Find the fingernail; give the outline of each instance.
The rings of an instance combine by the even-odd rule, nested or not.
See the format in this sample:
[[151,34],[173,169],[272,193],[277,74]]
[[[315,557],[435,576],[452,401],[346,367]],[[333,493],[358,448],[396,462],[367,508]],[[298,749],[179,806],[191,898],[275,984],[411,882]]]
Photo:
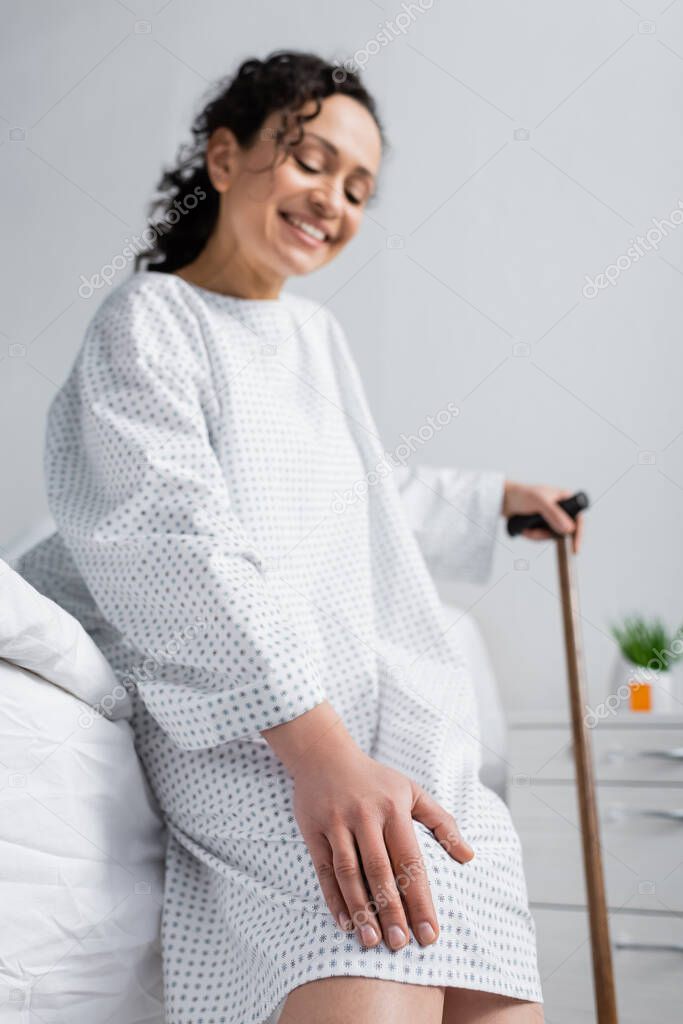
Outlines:
[[400,948],[406,944],[407,939],[405,933],[399,926],[392,925],[389,926],[387,935],[390,946],[395,949]]
[[422,943],[425,944],[432,942],[436,937],[434,929],[429,922],[422,922],[417,925],[416,931],[418,940]]
[[367,924],[359,926],[360,937],[363,945],[368,946],[372,946],[376,942],[378,937],[377,933],[373,927]]
[[339,916],[338,921],[340,928],[344,931],[349,931],[352,927],[352,922],[346,913],[340,912]]

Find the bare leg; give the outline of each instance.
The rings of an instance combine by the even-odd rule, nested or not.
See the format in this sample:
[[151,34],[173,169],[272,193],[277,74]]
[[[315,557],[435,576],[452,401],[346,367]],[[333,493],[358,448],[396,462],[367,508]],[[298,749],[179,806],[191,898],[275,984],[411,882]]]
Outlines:
[[485,992],[458,988],[446,988],[442,1024],[544,1024],[543,1005]]
[[336,976],[307,983],[293,990],[288,996],[278,1024],[349,1024],[399,1024],[441,1024],[443,1008],[444,988],[362,977]]

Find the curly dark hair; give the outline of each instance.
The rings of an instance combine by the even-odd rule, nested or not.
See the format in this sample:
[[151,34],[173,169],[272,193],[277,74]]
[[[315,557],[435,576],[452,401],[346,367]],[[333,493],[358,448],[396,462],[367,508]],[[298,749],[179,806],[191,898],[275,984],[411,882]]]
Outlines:
[[[205,155],[207,141],[216,128],[226,126],[233,131],[240,146],[247,148],[256,143],[264,121],[273,112],[282,111],[281,125],[275,132],[275,151],[273,163],[262,170],[272,169],[280,157],[286,158],[289,148],[299,142],[303,134],[303,123],[319,114],[322,99],[338,92],[351,97],[368,109],[378,127],[383,149],[387,144],[374,100],[361,83],[359,72],[347,65],[332,64],[311,53],[281,50],[273,52],[264,60],[253,58],[245,60],[234,75],[220,81],[212,98],[195,118],[192,127],[193,142],[180,147],[175,167],[164,170],[148,212],[153,240],[136,256],[135,267],[170,273],[193,261],[204,247],[216,222],[219,206],[219,194],[213,187],[206,168]],[[297,112],[309,100],[316,100],[316,109],[307,116]],[[300,131],[296,140],[284,142],[292,130],[292,119]]]

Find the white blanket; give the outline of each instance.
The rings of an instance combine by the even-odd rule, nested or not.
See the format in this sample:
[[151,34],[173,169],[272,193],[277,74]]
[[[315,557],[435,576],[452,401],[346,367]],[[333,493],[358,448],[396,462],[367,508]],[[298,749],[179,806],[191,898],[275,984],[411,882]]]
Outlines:
[[[111,720],[92,711],[116,685],[116,677],[86,632],[69,614],[36,591],[4,563],[0,562],[0,959],[0,1024],[43,1024],[59,1020],[75,1024],[163,1024],[162,983],[158,940],[163,889],[165,831],[135,751],[132,730],[127,720]],[[126,708],[123,701],[116,702],[113,713],[120,717]]]

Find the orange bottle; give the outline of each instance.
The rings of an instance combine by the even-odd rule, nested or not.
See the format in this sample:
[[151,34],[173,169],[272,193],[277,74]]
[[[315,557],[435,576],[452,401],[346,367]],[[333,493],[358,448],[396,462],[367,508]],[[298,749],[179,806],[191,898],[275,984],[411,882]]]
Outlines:
[[652,709],[652,688],[650,682],[641,681],[636,678],[629,681],[629,709],[633,712],[650,712]]

